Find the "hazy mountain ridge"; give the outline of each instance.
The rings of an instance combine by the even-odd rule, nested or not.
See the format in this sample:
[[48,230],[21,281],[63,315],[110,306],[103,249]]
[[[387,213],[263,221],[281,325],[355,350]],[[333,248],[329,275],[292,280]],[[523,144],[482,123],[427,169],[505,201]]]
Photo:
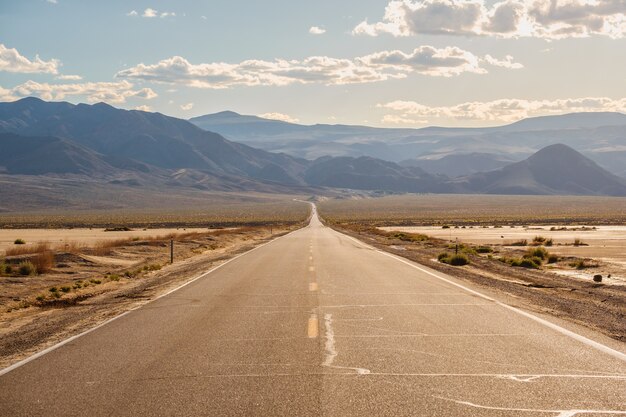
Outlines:
[[[525,161],[507,165],[508,161],[499,155],[475,153],[462,157],[451,155],[429,163],[447,163],[460,169],[459,173],[469,170],[500,168],[496,171],[475,173],[451,180],[430,167],[430,172],[411,161],[401,164],[367,156],[353,157],[326,156],[312,160],[272,153],[230,141],[215,133],[205,131],[186,121],[155,113],[121,110],[104,104],[74,105],[67,103],[49,103],[36,99],[24,99],[13,103],[0,103],[0,174],[22,181],[28,175],[59,179],[67,176],[76,183],[134,187],[152,188],[164,192],[172,187],[209,191],[315,192],[323,189],[349,188],[358,190],[429,193],[592,194],[626,195],[626,181],[620,179],[565,145],[552,146],[539,152]],[[221,115],[227,120],[239,120],[238,116],[228,113]],[[249,123],[267,123],[250,117]],[[333,126],[329,131],[345,128]],[[610,131],[620,135],[619,128]]]
[[[547,146],[560,143],[573,147],[611,171],[626,177],[626,114],[604,112],[592,113],[575,113],[558,116],[549,116],[529,118],[504,126],[488,128],[454,128],[432,127],[417,129],[395,129],[373,128],[364,126],[318,125],[307,126],[264,119],[254,116],[242,116],[232,112],[226,112],[228,122],[224,123],[223,113],[198,117],[190,120],[202,128],[220,133],[230,139],[270,151],[284,152],[294,156],[313,159],[326,155],[359,157],[368,156],[406,164],[410,160],[416,160],[411,166],[420,166],[431,172],[441,173],[449,176],[466,175],[474,173],[471,154],[494,154],[493,162],[499,160],[520,161]],[[458,164],[445,171],[446,162],[436,163],[438,159],[456,155]],[[616,154],[609,150],[621,147],[623,152]],[[469,168],[464,171],[458,168],[466,164]]]
[[484,173],[479,173],[452,181],[463,189],[469,189],[475,192],[490,194],[562,194],[595,195],[612,195],[621,196],[626,195],[626,180],[616,176],[603,169],[594,162],[568,146],[561,144],[556,144],[544,148],[523,161],[511,164],[500,169]]

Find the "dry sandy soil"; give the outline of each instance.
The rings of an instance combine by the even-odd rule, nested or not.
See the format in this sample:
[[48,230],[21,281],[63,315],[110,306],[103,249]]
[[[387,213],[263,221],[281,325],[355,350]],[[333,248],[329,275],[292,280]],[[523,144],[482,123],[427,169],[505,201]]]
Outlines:
[[[591,280],[595,274],[602,274],[606,284],[626,284],[626,226],[599,226],[571,225],[567,226],[551,225],[512,227],[499,227],[487,226],[444,229],[440,227],[384,227],[380,229],[388,231],[394,230],[412,233],[418,233],[444,240],[454,241],[457,239],[461,242],[482,245],[498,246],[511,248],[512,243],[524,240],[531,242],[538,236],[553,240],[553,246],[548,248],[550,252],[567,257],[576,257],[597,261],[598,267],[579,271],[564,266],[568,266],[562,263],[554,266],[549,266],[554,272],[582,279]],[[575,239],[580,239],[585,246],[573,246]],[[610,274],[612,278],[606,278]]]
[[61,249],[67,244],[75,243],[82,246],[93,246],[96,242],[124,239],[164,238],[172,234],[189,233],[199,233],[209,231],[213,229],[201,228],[173,228],[135,229],[128,231],[107,231],[103,228],[75,228],[71,229],[0,229],[0,253],[9,248],[14,248],[19,245],[14,244],[15,239],[22,239],[26,242],[25,247],[35,245],[40,242],[48,242],[52,246]]
[[[0,276],[0,369],[75,334],[90,328],[114,316],[146,303],[173,288],[195,277],[237,254],[246,251],[299,226],[293,225],[280,227],[274,226],[271,233],[269,227],[246,227],[193,233],[189,230],[176,238],[175,249],[176,262],[169,265],[169,240],[153,239],[154,231],[147,231],[151,238],[129,239],[120,245],[104,249],[106,253],[92,254],[93,248],[82,248],[74,252],[54,251],[54,262],[51,270],[41,275],[21,276]],[[79,239],[83,242],[98,241],[104,232],[99,230],[88,233],[84,230],[56,231],[44,231],[32,232],[34,238],[45,237],[53,233],[70,234],[73,239]],[[33,255],[23,255],[16,258],[5,258],[6,262],[19,262]],[[131,234],[138,237],[135,232],[121,232],[127,237]],[[171,231],[162,229],[158,231],[157,235]],[[29,236],[23,232],[19,236]]]

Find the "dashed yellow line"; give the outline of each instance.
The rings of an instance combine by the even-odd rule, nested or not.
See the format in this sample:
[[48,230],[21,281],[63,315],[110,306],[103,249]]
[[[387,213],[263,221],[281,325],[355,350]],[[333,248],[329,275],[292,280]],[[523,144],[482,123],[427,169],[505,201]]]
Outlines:
[[319,330],[318,319],[316,314],[312,314],[308,321],[308,323],[307,334],[309,338],[317,338],[319,334]]

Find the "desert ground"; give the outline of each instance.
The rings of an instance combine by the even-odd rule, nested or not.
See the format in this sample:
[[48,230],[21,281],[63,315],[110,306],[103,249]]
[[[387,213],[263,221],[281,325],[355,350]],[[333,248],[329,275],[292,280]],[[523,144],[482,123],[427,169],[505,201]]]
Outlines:
[[[382,230],[390,231],[394,230],[404,232],[422,234],[443,240],[456,241],[478,245],[487,245],[514,248],[513,244],[524,240],[531,244],[537,236],[553,241],[552,245],[548,248],[550,252],[565,257],[574,257],[599,261],[601,267],[590,269],[584,272],[554,267],[550,267],[552,271],[583,279],[590,279],[597,273],[603,274],[607,283],[619,283],[626,284],[626,226],[601,226],[579,225],[564,226],[558,225],[543,225],[541,226],[499,227],[495,228],[487,226],[467,228],[453,227],[446,228],[429,226],[407,227],[383,227]],[[606,278],[610,273],[612,278]]]
[[[184,233],[199,233],[211,231],[217,229],[201,228],[161,228],[149,229],[145,228],[124,230],[108,230],[104,228],[74,228],[70,229],[0,229],[0,254],[8,249],[19,247],[32,247],[42,242],[46,242],[62,251],[67,246],[77,245],[80,246],[92,246],[99,242],[113,241],[124,239],[136,240],[147,239],[165,239],[171,236]],[[15,245],[15,239],[22,239],[25,243],[22,245]]]

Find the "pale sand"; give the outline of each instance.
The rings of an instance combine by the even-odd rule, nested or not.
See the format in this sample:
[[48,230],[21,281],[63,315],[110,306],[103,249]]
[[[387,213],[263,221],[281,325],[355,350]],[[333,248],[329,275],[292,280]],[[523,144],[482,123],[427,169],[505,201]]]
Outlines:
[[15,247],[14,242],[18,238],[27,241],[26,245],[33,245],[39,242],[48,242],[52,246],[61,249],[64,244],[72,242],[87,246],[91,246],[100,241],[104,241],[133,238],[142,238],[163,237],[173,233],[176,234],[200,232],[206,232],[212,230],[205,228],[159,228],[143,230],[144,229],[135,229],[125,232],[105,232],[104,229],[74,228],[76,229],[0,229],[0,253],[4,253],[7,248]]

